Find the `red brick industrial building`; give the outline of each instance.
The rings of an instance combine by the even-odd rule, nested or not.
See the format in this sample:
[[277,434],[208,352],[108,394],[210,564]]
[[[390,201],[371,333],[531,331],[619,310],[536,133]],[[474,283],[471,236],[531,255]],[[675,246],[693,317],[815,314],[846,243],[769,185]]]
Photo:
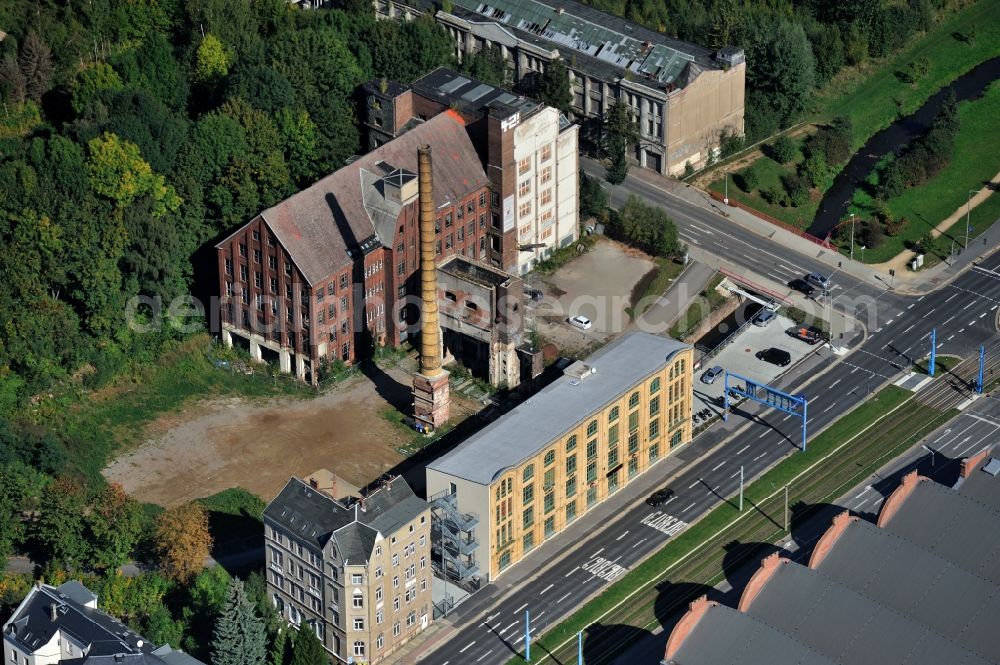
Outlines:
[[458,253],[475,259],[484,257],[489,209],[488,179],[461,117],[450,111],[438,115],[260,214],[217,245],[223,340],[247,343],[254,359],[278,359],[281,368],[315,383],[320,363],[340,360],[351,364],[371,343],[396,345],[408,336],[407,321],[414,322],[417,306],[406,303],[407,285],[418,268],[417,147],[426,143],[434,147],[434,200],[438,216],[437,249],[441,258]]

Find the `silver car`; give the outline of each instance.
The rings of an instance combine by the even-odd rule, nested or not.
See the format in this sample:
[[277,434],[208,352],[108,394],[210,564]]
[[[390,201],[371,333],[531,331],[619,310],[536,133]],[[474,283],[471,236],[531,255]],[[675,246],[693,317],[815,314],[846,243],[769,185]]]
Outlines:
[[830,290],[832,283],[830,279],[824,275],[818,272],[811,272],[805,276],[805,280],[817,287],[826,291]]
[[700,380],[706,384],[712,384],[724,371],[721,366],[713,366],[703,373]]

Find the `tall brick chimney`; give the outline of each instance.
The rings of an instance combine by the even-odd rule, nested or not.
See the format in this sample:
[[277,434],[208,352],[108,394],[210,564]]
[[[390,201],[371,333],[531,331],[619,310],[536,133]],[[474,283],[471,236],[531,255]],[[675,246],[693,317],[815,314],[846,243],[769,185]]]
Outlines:
[[413,381],[414,415],[418,425],[431,432],[445,423],[450,416],[450,397],[447,372],[442,368],[441,340],[438,315],[435,233],[435,208],[433,199],[431,149],[428,144],[418,148],[419,223],[420,253],[421,330],[420,335],[420,368]]

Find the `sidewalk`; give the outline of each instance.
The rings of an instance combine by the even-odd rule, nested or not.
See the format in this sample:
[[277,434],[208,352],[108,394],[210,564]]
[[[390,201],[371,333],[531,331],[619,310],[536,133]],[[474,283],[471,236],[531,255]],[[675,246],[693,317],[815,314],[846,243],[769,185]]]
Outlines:
[[[703,253],[694,248],[688,252],[691,260],[684,270],[665,292],[657,297],[656,301],[647,308],[640,318],[645,330],[651,327],[666,331],[678,319],[688,306],[708,284],[717,271],[716,267],[709,266],[699,260]],[[634,320],[631,325],[637,325]]]
[[[665,192],[669,195],[691,204],[713,212],[757,235],[769,238],[799,253],[812,256],[826,264],[833,270],[841,264],[839,270],[881,288],[888,288],[891,282],[894,290],[900,293],[918,295],[934,289],[948,282],[985,254],[990,253],[1000,244],[1000,223],[996,223],[976,239],[970,251],[962,253],[951,266],[943,262],[933,267],[917,272],[897,270],[894,278],[874,266],[855,261],[757,217],[739,208],[725,207],[721,203],[714,201],[703,191],[680,181],[662,176],[648,169],[631,167],[627,178],[640,180]],[[598,161],[582,156],[580,161],[598,169],[604,169]]]

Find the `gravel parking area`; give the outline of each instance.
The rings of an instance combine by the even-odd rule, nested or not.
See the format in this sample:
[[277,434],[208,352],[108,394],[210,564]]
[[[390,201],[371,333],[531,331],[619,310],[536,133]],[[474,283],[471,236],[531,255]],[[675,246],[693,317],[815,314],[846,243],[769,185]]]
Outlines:
[[[591,250],[565,265],[554,274],[547,277],[530,275],[525,279],[526,286],[541,290],[545,296],[538,302],[528,302],[527,325],[534,324],[540,335],[556,344],[563,353],[579,352],[609,341],[626,330],[632,320],[625,310],[630,306],[632,290],[646,274],[655,269],[655,263],[643,253],[602,237]],[[567,318],[581,314],[592,321],[591,329],[581,330],[570,325]]]

